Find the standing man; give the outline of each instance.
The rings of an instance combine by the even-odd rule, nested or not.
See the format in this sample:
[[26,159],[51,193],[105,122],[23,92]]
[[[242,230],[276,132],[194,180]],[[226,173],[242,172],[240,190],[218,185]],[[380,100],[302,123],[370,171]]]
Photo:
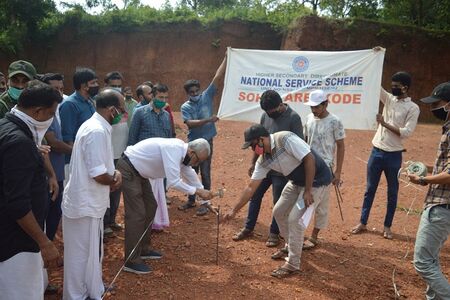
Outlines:
[[[197,176],[191,166],[196,166],[203,161],[207,160],[210,154],[209,143],[203,139],[199,139],[192,141],[187,144],[178,139],[150,138],[142,141],[133,146],[128,146],[123,156],[118,163],[118,167],[123,176],[123,186],[125,209],[125,271],[137,274],[145,274],[151,272],[151,268],[142,261],[146,259],[159,259],[163,256],[158,252],[150,249],[150,227],[154,218],[157,206],[152,190],[149,179],[156,179],[167,178],[167,186],[190,195],[197,195],[201,198],[206,199],[212,198],[212,193],[204,189]],[[145,233],[142,241],[138,244],[141,236]],[[135,246],[136,250],[132,253]]]
[[[317,152],[329,167],[333,175],[333,184],[339,187],[341,183],[341,175],[345,152],[344,137],[345,139],[345,131],[342,122],[338,117],[327,110],[328,104],[327,95],[321,90],[315,90],[310,93],[309,101],[304,104],[310,106],[312,113],[308,115],[304,128],[305,141]],[[315,247],[318,243],[318,235],[320,230],[326,228],[328,224],[329,200],[330,186],[327,186],[325,191],[322,195],[323,199],[315,199],[319,203],[315,208],[314,228],[312,232],[312,236],[306,239],[303,245],[303,249],[309,249]],[[335,151],[336,153],[336,169],[334,161]]]
[[414,254],[414,265],[416,270],[427,283],[426,299],[450,299],[450,284],[441,270],[439,256],[442,248],[450,233],[450,162],[449,158],[450,132],[450,122],[449,118],[450,104],[450,81],[439,85],[435,88],[430,96],[420,100],[426,104],[430,104],[432,113],[439,119],[445,122],[442,129],[442,134],[432,174],[427,176],[408,175],[412,183],[423,185],[430,185],[425,200],[424,208],[417,233]]
[[62,205],[63,217],[64,256],[64,280],[63,299],[100,299],[104,290],[102,278],[103,234],[103,218],[106,210],[109,205],[109,192],[120,187],[122,180],[121,173],[114,168],[111,140],[112,124],[116,123],[124,111],[124,99],[120,93],[111,89],[105,89],[96,98],[96,108],[97,112],[80,127],[77,133],[72,153],[72,158],[70,164],[70,176],[64,192]]
[[151,82],[140,84],[136,90],[136,94],[138,98],[139,102],[135,107],[134,111],[135,110],[148,104],[152,102],[153,96],[152,90],[153,88],[153,84],[151,84]]
[[58,103],[62,101],[61,95],[47,84],[34,82],[32,86],[25,88],[19,97],[17,106],[0,121],[0,250],[0,294],[2,299],[44,299],[44,287],[43,267],[59,263],[61,259],[57,249],[43,231],[49,191],[47,187],[43,158],[36,145],[36,141],[42,137],[52,121]]
[[126,118],[124,115],[124,119],[126,119],[127,123],[128,127],[130,127],[133,114],[135,108],[138,103],[137,101],[133,99],[133,97],[131,87],[128,86],[123,88],[123,94],[125,98],[125,102]]
[[231,220],[243,206],[247,203],[270,170],[279,172],[289,179],[282,192],[281,196],[273,209],[273,215],[286,242],[286,246],[273,255],[272,259],[279,259],[288,253],[285,263],[277,269],[273,271],[271,275],[278,278],[282,278],[299,273],[305,227],[299,221],[305,212],[307,207],[311,205],[315,207],[320,204],[316,200],[322,199],[322,195],[326,190],[326,186],[330,184],[332,179],[330,169],[315,151],[310,149],[307,143],[292,132],[282,131],[270,135],[262,125],[253,125],[244,131],[245,142],[241,148],[245,149],[249,147],[259,156],[250,182],[244,190],[238,202],[231,211],[224,215],[223,221]]
[[[184,85],[184,89],[189,99],[181,106],[182,115],[184,123],[188,126],[188,140],[192,141],[199,138],[205,138],[210,144],[211,154],[207,160],[203,162],[197,167],[194,168],[197,173],[200,171],[203,185],[208,191],[211,187],[211,161],[213,149],[213,139],[217,133],[215,124],[219,119],[213,113],[213,103],[214,97],[217,92],[219,82],[222,78],[224,74],[226,66],[226,55],[221,64],[217,70],[213,79],[207,89],[200,93],[200,84],[198,80],[188,80]],[[190,195],[186,203],[179,207],[180,211],[195,207],[195,195]],[[204,215],[208,212],[208,208],[203,205],[197,211],[198,216]]]
[[[302,122],[300,116],[287,105],[283,103],[280,95],[276,91],[268,90],[261,95],[260,106],[264,112],[261,116],[260,124],[271,134],[281,131],[290,131],[296,134],[303,139],[303,135]],[[244,228],[233,236],[233,240],[237,241],[245,239],[252,234],[260,211],[261,203],[265,193],[272,184],[272,194],[274,206],[276,204],[287,181],[287,179],[280,173],[274,171],[270,171],[265,179],[264,178],[252,197],[249,204],[247,220]],[[266,244],[267,247],[276,247],[280,241],[278,225],[273,217],[269,234]],[[248,172],[251,177],[254,170],[255,164],[259,156],[255,152]]]
[[4,74],[1,71],[0,74],[0,95],[6,91],[7,89],[6,79]]
[[26,61],[20,60],[19,61],[15,61],[10,64],[8,70],[8,88],[5,93],[1,94],[0,99],[0,118],[3,118],[7,112],[9,112],[17,103],[19,97],[28,82],[36,77],[36,70],[32,64]]
[[[114,235],[113,231],[119,231],[123,228],[121,224],[116,223],[116,216],[120,203],[121,187],[110,193],[110,204],[106,211],[104,218],[104,233],[105,237],[113,237]],[[128,128],[127,117],[122,117],[120,121],[112,126],[112,134],[111,132],[112,141],[114,164],[116,166],[118,160],[121,156],[127,145],[128,139]],[[107,87],[120,93],[122,92],[123,77],[119,71],[114,71],[107,74],[104,81]]]
[[391,227],[397,205],[397,201],[399,185],[398,178],[398,172],[402,163],[402,154],[405,150],[403,144],[403,140],[411,136],[415,129],[420,111],[418,105],[414,103],[408,95],[411,84],[411,76],[405,72],[397,72],[392,77],[391,90],[392,94],[387,92],[381,87],[380,96],[380,101],[384,104],[383,113],[377,115],[377,120],[379,124],[378,129],[372,141],[373,147],[371,154],[368,161],[367,172],[367,184],[362,208],[361,212],[360,223],[351,230],[352,234],[357,234],[366,231],[366,227],[375,195],[380,179],[382,172],[384,172],[387,180],[387,209],[385,217],[383,234],[384,238],[389,239],[393,238]]

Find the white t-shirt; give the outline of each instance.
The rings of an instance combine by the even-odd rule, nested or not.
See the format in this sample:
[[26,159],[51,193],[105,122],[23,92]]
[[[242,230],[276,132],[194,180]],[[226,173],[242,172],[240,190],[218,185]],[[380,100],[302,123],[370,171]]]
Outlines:
[[103,217],[106,210],[109,206],[109,199],[110,187],[96,182],[93,178],[106,173],[110,175],[114,174],[113,152],[111,142],[111,125],[97,112],[93,116],[81,125],[76,135],[69,167],[69,178],[63,194],[62,210],[64,215],[69,218],[75,218],[90,217],[99,218]]
[[304,126],[304,135],[308,143],[323,159],[328,166],[333,166],[335,150],[336,148],[336,141],[340,140],[345,138],[345,131],[342,123],[338,117],[331,113],[326,117],[322,119],[316,118],[312,113],[307,116]]

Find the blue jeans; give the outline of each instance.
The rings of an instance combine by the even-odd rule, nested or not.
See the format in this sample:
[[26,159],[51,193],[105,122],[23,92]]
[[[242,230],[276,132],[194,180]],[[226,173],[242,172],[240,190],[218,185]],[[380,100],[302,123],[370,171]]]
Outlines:
[[[200,171],[202,184],[204,187],[204,189],[209,190],[211,189],[211,162],[213,151],[213,143],[212,139],[208,141],[210,145],[211,153],[211,154],[208,159],[199,164],[199,166],[192,168],[196,171],[197,175]],[[187,200],[191,203],[195,203],[195,195],[189,195]]]
[[46,234],[49,240],[53,241],[59,225],[61,218],[62,213],[61,208],[62,199],[64,188],[63,181],[58,181],[59,193],[55,201],[51,201],[51,195],[49,198],[49,204],[47,216],[45,220],[45,224]]
[[[248,215],[245,226],[246,229],[253,230],[256,224],[258,216],[260,211],[261,205],[262,200],[264,195],[272,184],[272,191],[273,203],[276,204],[288,180],[285,177],[281,176],[268,175],[266,178],[264,178],[250,200],[248,212]],[[270,228],[270,233],[276,234],[280,233],[278,226],[274,218],[272,218],[272,222]]]
[[423,211],[417,233],[414,254],[414,265],[416,270],[427,283],[426,297],[428,300],[435,299],[450,299],[450,285],[441,270],[439,260],[439,254],[442,247],[450,233],[450,209],[448,208],[435,206],[427,208]]
[[384,172],[387,182],[387,209],[384,224],[385,227],[391,227],[397,205],[398,189],[399,189],[398,174],[402,161],[402,151],[392,152],[386,152],[374,147],[369,158],[367,169],[367,185],[365,193],[360,222],[365,225],[367,225],[368,220],[375,195],[381,176],[382,172]]

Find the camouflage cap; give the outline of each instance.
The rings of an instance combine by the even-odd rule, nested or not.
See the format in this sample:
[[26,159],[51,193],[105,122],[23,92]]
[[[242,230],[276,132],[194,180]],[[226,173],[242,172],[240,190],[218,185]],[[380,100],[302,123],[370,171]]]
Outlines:
[[20,60],[19,61],[15,61],[10,64],[8,70],[8,78],[10,78],[17,74],[22,74],[26,76],[31,80],[35,78],[37,74],[35,67],[30,63],[26,61]]

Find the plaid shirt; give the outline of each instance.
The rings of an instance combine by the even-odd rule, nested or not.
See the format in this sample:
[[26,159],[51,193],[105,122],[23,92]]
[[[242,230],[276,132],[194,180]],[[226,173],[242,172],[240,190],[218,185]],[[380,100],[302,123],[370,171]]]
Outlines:
[[[440,174],[438,173],[446,172],[450,174],[450,164],[449,159],[450,151],[450,120],[443,125],[442,131],[442,136],[440,141],[439,148],[437,153],[437,157],[433,171],[433,175]],[[450,204],[450,184],[430,184],[428,192],[425,201],[425,207],[443,204]]]
[[135,110],[133,115],[131,125],[129,130],[129,134],[128,145],[133,145],[145,139],[155,137],[168,138],[172,138],[172,128],[170,120],[170,116],[168,112],[164,110],[162,110],[158,113],[154,111],[152,105],[147,105],[142,107]]

